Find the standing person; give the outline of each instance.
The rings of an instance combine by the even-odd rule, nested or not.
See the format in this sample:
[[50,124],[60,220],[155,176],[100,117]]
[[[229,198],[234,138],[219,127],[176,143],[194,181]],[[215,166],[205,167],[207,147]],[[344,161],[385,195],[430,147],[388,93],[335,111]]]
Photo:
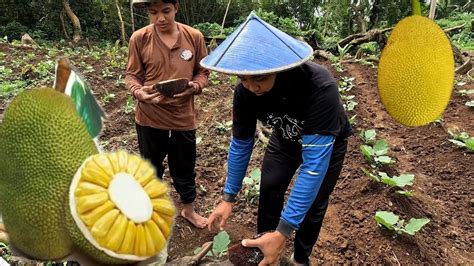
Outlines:
[[[175,188],[179,194],[184,207],[181,212],[182,216],[198,228],[205,228],[208,220],[195,212],[193,203],[196,197],[195,172],[196,148],[196,112],[194,102],[194,96],[200,94],[207,83],[209,72],[199,65],[200,60],[208,54],[203,35],[197,30],[189,26],[176,22],[175,17],[178,11],[179,5],[178,0],[134,0],[135,5],[143,6],[147,8],[152,23],[134,32],[129,43],[129,54],[126,75],[126,84],[135,99],[135,118],[139,149],[142,156],[150,160],[157,169],[158,175],[161,179],[164,172],[163,161],[167,154],[170,174]],[[158,82],[178,78],[186,78],[190,81],[185,91],[172,97],[165,97],[153,89],[153,85]]]
[[[241,82],[235,87],[233,103],[233,131],[228,158],[228,169],[223,198],[209,217],[209,230],[224,227],[232,212],[232,208],[242,184],[253,148],[257,119],[273,126],[273,132],[263,159],[257,222],[257,232],[261,233],[276,230],[253,240],[242,240],[244,246],[260,248],[265,255],[261,265],[272,264],[276,262],[284,247],[286,239],[295,231],[293,262],[303,265],[309,265],[309,257],[317,240],[330,197],[341,171],[347,147],[347,138],[353,133],[344,110],[338,91],[338,85],[329,71],[316,63],[306,62],[312,55],[312,47],[293,38],[268,24],[252,13],[243,24],[206,58],[200,62],[203,67],[224,73],[237,75]],[[293,176],[299,167],[300,169],[284,208],[284,197]]]

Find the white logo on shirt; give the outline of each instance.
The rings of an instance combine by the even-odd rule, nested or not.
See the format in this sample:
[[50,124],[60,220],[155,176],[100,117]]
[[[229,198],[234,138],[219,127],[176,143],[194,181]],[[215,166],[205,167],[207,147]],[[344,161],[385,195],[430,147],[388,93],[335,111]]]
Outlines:
[[181,53],[180,57],[184,60],[186,61],[190,61],[193,56],[192,52],[188,49],[184,49]]

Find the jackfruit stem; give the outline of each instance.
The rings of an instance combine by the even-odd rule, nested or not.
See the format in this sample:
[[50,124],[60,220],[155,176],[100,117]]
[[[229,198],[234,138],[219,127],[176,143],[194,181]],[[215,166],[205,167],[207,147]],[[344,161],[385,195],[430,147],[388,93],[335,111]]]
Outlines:
[[421,10],[421,5],[420,0],[411,0],[412,8],[412,15],[420,15],[420,16],[422,15]]

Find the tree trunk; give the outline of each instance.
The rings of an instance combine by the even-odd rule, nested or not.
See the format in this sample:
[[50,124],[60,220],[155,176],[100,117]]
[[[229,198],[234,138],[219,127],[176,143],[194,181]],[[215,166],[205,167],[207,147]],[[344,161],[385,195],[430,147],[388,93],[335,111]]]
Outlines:
[[118,0],[115,0],[115,2],[118,14],[119,20],[120,20],[121,28],[122,44],[126,44],[127,42],[126,40],[125,27],[121,12],[121,11]]
[[131,18],[132,32],[135,32],[134,14],[133,5],[133,1],[130,1],[130,8]]
[[224,31],[224,26],[225,22],[228,12],[231,2],[231,0],[229,0],[224,16],[221,27],[220,35],[222,35]]
[[369,29],[375,28],[379,21],[380,15],[379,15],[382,10],[380,0],[375,0],[372,6],[372,7],[369,19]]
[[429,15],[429,18],[432,20],[434,20],[436,12],[437,0],[431,0]]
[[70,38],[70,37],[66,29],[64,19],[64,8],[63,8],[60,13],[60,19],[63,32],[66,40],[69,40]]
[[81,39],[81,26],[79,18],[77,17],[71,8],[69,2],[69,0],[63,0],[63,3],[64,9],[66,13],[71,21],[73,25],[74,29],[73,41],[76,43],[80,41]]

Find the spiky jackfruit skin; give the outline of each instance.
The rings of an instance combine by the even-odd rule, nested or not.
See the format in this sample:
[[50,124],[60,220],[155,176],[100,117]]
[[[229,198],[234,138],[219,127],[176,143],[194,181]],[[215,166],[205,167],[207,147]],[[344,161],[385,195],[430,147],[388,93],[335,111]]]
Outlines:
[[428,18],[420,16],[410,16],[400,21],[393,30],[381,55],[378,70],[378,88],[381,99],[389,114],[401,124],[412,127],[425,125],[440,117],[446,108],[453,90],[454,78],[454,59],[451,45],[446,35],[438,25]]
[[73,245],[66,227],[63,205],[66,200],[69,186],[76,171],[87,157],[98,152],[96,147],[84,124],[77,114],[72,100],[67,96],[52,89],[35,89],[23,92],[16,97],[9,106],[0,125],[0,197],[1,215],[15,247],[33,258],[44,260],[51,260],[64,257],[71,253]]

